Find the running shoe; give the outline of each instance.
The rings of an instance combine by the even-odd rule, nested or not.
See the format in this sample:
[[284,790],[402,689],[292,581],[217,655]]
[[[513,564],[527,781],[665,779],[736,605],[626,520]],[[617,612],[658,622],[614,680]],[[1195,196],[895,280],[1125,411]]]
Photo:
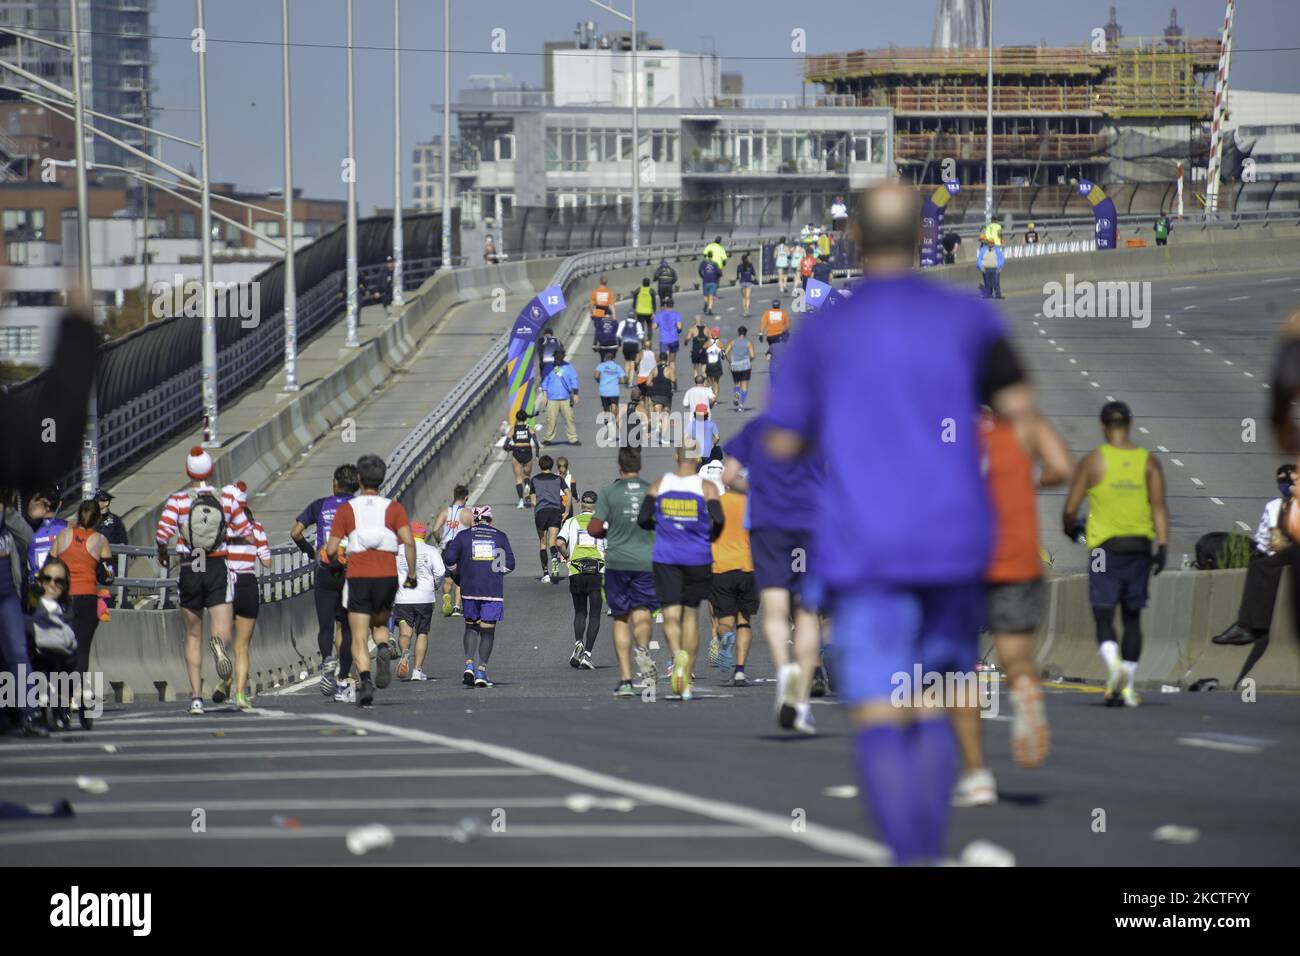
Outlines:
[[635,668],[638,682],[644,686],[654,685],[657,681],[657,673],[653,659],[647,649],[638,645],[634,645],[633,650]]
[[405,681],[410,678],[412,659],[412,655],[409,649],[400,656],[396,669],[396,675],[399,681]]
[[1135,708],[1140,705],[1140,698],[1136,691],[1131,685],[1127,685],[1121,692],[1121,698],[1124,707]]
[[544,584],[548,584],[552,583],[552,579],[550,573],[543,573],[538,580]]
[[444,617],[448,617],[452,615],[453,611],[453,602],[450,594],[444,594],[442,599],[441,612]]
[[253,709],[253,706],[247,697],[245,693],[240,692],[235,695],[235,705],[238,710],[243,711],[248,711]]
[[391,683],[393,670],[391,662],[392,658],[392,648],[390,642],[382,642],[377,645],[373,658],[374,684],[377,689],[384,689]]
[[1046,717],[1042,690],[1038,682],[1029,677],[1022,677],[1011,691],[1012,708],[1011,747],[1014,758],[1019,766],[1029,768],[1040,766],[1047,756],[1050,745],[1050,732]]
[[776,682],[777,686],[777,703],[776,707],[778,723],[783,728],[788,730],[793,728],[799,703],[800,669],[798,663],[787,663],[779,668]]
[[801,702],[796,705],[796,714],[793,724],[792,729],[799,733],[811,736],[816,734],[816,728],[811,703]]
[[480,666],[476,670],[474,681],[475,688],[489,688],[495,686],[493,682],[489,680],[485,667]]
[[994,775],[986,768],[962,773],[958,781],[951,800],[952,807],[964,808],[995,805],[998,799]]
[[1108,679],[1103,694],[1103,703],[1109,707],[1121,706],[1120,692],[1124,682],[1124,671],[1118,662],[1110,668]]
[[462,677],[462,682],[466,687],[470,687],[474,686],[475,676],[474,664],[472,660],[465,661],[465,668]]
[[452,616],[457,617],[463,617],[463,610],[461,606],[458,605],[453,608]]
[[814,698],[820,698],[825,697],[829,690],[829,684],[823,667],[819,666],[814,671],[812,684],[810,690],[810,696]]
[[355,703],[356,699],[356,685],[351,679],[338,679],[337,686],[334,696],[334,701],[340,703]]
[[735,642],[736,638],[734,632],[723,633],[720,643],[719,659],[718,666],[721,671],[728,673],[734,669],[736,657]]
[[550,576],[553,581],[558,581],[561,576],[561,569],[559,559],[553,556],[550,561]]
[[212,703],[217,704],[224,703],[230,696],[232,679],[228,677],[221,680],[212,693]]
[[637,696],[636,691],[631,681],[621,681],[617,686],[614,692],[614,696],[618,698],[633,698]]
[[596,670],[591,652],[584,650],[580,662],[580,669],[591,670]]
[[222,641],[215,634],[209,637],[209,643],[214,659],[218,677],[223,680],[229,680],[233,674],[233,664]]
[[710,666],[717,667],[720,655],[721,643],[718,637],[715,634],[710,640],[707,661]]
[[681,649],[676,655],[670,678],[670,687],[673,693],[682,694],[685,699],[685,691],[690,687],[690,677],[688,673],[689,659],[688,653]]
[[585,648],[583,642],[576,640],[569,660],[569,665],[575,669],[579,667]]
[[743,670],[736,670],[730,682],[731,686],[741,687],[745,687],[749,686],[749,682]]
[[368,707],[372,706],[376,687],[375,683],[370,680],[362,679],[359,683],[356,693],[355,702],[360,707]]
[[429,681],[427,674],[421,668],[414,668],[411,674],[410,680],[413,682],[424,682]]
[[197,716],[202,716],[204,712],[203,698],[199,697],[194,697],[191,701],[188,712],[190,715]]
[[654,618],[654,622],[659,624],[663,624],[663,614],[661,609],[655,611]]
[[522,509],[526,507],[525,502],[523,498],[520,498],[517,503],[517,509]]
[[687,684],[682,690],[680,696],[682,701],[690,701],[694,699],[694,690],[693,685]]
[[338,659],[334,656],[329,656],[323,661],[320,688],[322,695],[329,697],[333,695],[337,688],[337,681]]

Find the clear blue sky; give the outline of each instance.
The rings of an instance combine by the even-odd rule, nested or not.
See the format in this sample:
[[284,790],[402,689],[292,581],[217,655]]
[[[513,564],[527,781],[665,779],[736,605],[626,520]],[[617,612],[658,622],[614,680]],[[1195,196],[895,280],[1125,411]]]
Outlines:
[[[789,49],[792,28],[805,29],[809,53],[929,44],[935,0],[818,0],[800,5],[772,0],[704,3],[694,0],[639,0],[640,28],[670,48],[693,50],[715,47],[726,71],[743,73],[746,92],[794,92],[800,88],[800,59]],[[261,190],[283,184],[279,0],[208,0],[209,129],[213,179]],[[344,0],[290,0],[295,184],[312,197],[344,198],[340,171],[346,133]],[[578,20],[594,20],[600,32],[623,28],[622,21],[582,0],[452,0],[452,89],[464,88],[468,75],[506,73],[537,88],[542,84],[541,42],[570,38]],[[393,25],[391,0],[355,0],[358,191],[362,214],[392,203],[392,121]],[[441,128],[433,109],[442,99],[442,0],[402,0],[402,109],[404,200],[410,203],[410,148]],[[1279,47],[1300,47],[1300,1],[1250,0],[1238,4],[1232,83],[1237,88],[1300,92],[1300,52]],[[160,0],[153,18],[157,72],[160,128],[189,137],[197,134],[197,63],[189,45],[195,6],[188,0]],[[1080,43],[1108,19],[1109,0],[995,0],[995,41],[1000,44]],[[1169,2],[1115,0],[1125,36],[1157,35],[1168,22]],[[1179,20],[1189,35],[1218,35],[1224,14],[1223,0],[1178,0]],[[176,165],[197,164],[194,150],[168,143],[163,156]],[[492,30],[505,29],[506,53],[491,53]],[[613,5],[627,11],[631,0],[614,0]]]

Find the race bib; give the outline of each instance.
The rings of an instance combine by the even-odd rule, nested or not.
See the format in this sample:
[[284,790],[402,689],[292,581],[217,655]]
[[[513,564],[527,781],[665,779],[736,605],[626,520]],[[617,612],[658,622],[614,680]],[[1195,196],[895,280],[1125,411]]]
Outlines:
[[493,544],[490,540],[473,541],[472,552],[472,559],[476,561],[493,561],[495,551]]

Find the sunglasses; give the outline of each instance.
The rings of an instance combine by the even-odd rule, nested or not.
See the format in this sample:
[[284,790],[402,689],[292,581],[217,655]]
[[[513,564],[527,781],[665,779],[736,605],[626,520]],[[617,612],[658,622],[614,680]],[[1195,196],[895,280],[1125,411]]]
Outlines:
[[41,583],[53,583],[65,586],[68,584],[67,578],[60,576],[57,577],[44,574],[39,574],[37,577],[37,581]]

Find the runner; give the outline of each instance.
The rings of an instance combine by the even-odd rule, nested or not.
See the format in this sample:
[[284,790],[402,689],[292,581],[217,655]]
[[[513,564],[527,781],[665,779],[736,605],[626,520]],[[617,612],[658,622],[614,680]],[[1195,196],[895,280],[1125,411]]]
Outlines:
[[607,284],[606,276],[600,275],[599,284],[591,293],[589,310],[593,323],[601,319],[613,315],[615,300],[614,294]]
[[209,484],[214,465],[208,451],[194,445],[186,459],[186,473],[193,483],[188,489],[171,495],[166,501],[155,533],[159,564],[168,567],[168,544],[178,538],[176,549],[180,566],[178,576],[178,596],[186,633],[185,656],[191,687],[190,715],[203,715],[202,674],[203,611],[209,615],[210,645],[218,677],[227,690],[233,674],[233,664],[227,650],[233,635],[231,583],[226,566],[226,537],[244,538],[251,534],[251,525],[242,507]]
[[[453,502],[439,513],[433,524],[432,535],[439,543],[440,550],[444,550],[464,526],[462,517],[466,508],[470,490],[464,485],[457,485],[453,492]],[[448,576],[444,575],[443,582],[442,615],[446,617],[461,614],[461,595],[459,586]]]
[[556,537],[563,520],[565,504],[564,499],[564,483],[562,477],[553,471],[554,462],[549,455],[543,455],[539,460],[539,474],[533,479],[531,498],[539,544],[539,557],[542,573],[539,579],[542,583],[552,583],[560,578],[559,552],[556,543]]
[[594,340],[593,351],[597,352],[600,361],[608,361],[615,358],[619,345],[618,329],[620,324],[611,307],[609,312],[594,320]]
[[[1034,658],[1034,636],[1043,607],[1042,562],[1039,555],[1036,489],[1057,486],[1070,478],[1074,466],[1067,446],[1043,415],[1027,416],[1016,429],[986,409],[982,417],[986,477],[995,518],[996,549],[986,575],[988,625],[1013,703],[1011,737],[1013,757],[1021,767],[1037,767],[1046,757],[1050,740],[1041,687]],[[952,711],[962,758],[962,772],[953,795],[954,807],[988,806],[997,803],[996,780],[984,761],[979,705],[972,700]]]
[[[76,639],[75,672],[81,675],[81,700],[72,700],[70,705],[79,708],[79,715],[84,725],[87,713],[93,709],[94,701],[91,688],[89,660],[93,639],[100,620],[98,606],[98,580],[107,573],[105,580],[112,580],[112,553],[110,544],[99,530],[100,507],[96,499],[86,499],[79,504],[75,526],[63,529],[51,543],[49,555],[63,562],[69,576],[70,620]],[[6,564],[2,572],[8,574],[10,569]]]
[[[406,510],[400,503],[379,495],[379,489],[386,475],[386,464],[377,456],[369,454],[361,457],[356,464],[360,489],[359,494],[338,507],[328,538],[325,555],[327,560],[334,561],[344,539],[347,546],[347,588],[346,603],[352,634],[352,655],[360,678],[354,692],[357,706],[372,706],[375,689],[388,687],[392,674],[391,662],[395,656],[390,645],[387,624],[399,586],[397,579],[397,551],[404,548],[408,569],[417,567],[415,544]],[[377,646],[374,658],[374,678],[372,682],[369,641],[372,637]],[[409,573],[400,586],[414,590],[417,578]],[[339,678],[339,690],[350,696],[352,682]]]
[[705,372],[712,395],[710,406],[718,400],[720,389],[720,382],[723,372],[723,366],[724,346],[722,345],[720,329],[715,327],[710,330],[710,341],[705,350]]
[[788,314],[781,308],[780,299],[773,299],[771,308],[764,312],[760,323],[759,334],[760,343],[766,342],[767,348],[765,357],[770,363],[773,353],[773,346],[786,342],[789,337],[790,320]]
[[675,382],[670,376],[671,368],[667,353],[661,353],[655,371],[648,384],[648,398],[652,408],[651,416],[652,442],[657,445],[663,443],[670,433],[671,425],[670,413]]
[[636,381],[637,365],[646,335],[646,326],[636,315],[630,314],[620,324],[618,333],[625,374],[628,382]]
[[711,252],[706,251],[698,269],[701,280],[704,303],[703,314],[712,315],[721,274],[721,267],[715,260]]
[[[1086,525],[1086,543],[1089,550],[1089,601],[1093,610],[1099,649],[1109,674],[1104,694],[1106,706],[1138,707],[1140,700],[1135,689],[1135,676],[1142,645],[1140,615],[1147,602],[1149,575],[1158,575],[1166,564],[1169,523],[1163,473],[1157,457],[1129,440],[1132,412],[1124,402],[1107,402],[1100,414],[1105,441],[1085,457],[1076,467],[1062,517],[1067,537],[1077,535],[1078,510],[1086,495],[1089,507]],[[1123,626],[1122,647],[1115,638],[1114,615],[1119,604]]]
[[[313,581],[313,591],[318,627],[318,650],[322,659],[321,693],[332,697],[337,691],[336,677],[341,673],[346,678],[350,673],[352,636],[343,600],[346,567],[342,561],[328,562],[323,561],[325,547],[333,520],[339,506],[351,498],[359,490],[355,464],[345,464],[335,468],[331,496],[315,499],[297,518],[290,532],[291,539],[307,556],[318,562]],[[305,528],[315,525],[315,548],[305,541]]]
[[484,505],[473,508],[474,525],[457,534],[444,555],[448,573],[456,574],[464,597],[465,631],[463,641],[465,664],[462,681],[466,687],[489,688],[495,685],[488,677],[487,667],[493,648],[497,627],[504,617],[504,577],[517,567],[508,537],[494,526],[491,505]]
[[672,295],[660,296],[661,307],[654,320],[654,326],[657,333],[657,352],[669,360],[667,375],[676,386],[676,361],[682,329],[682,320],[680,314],[674,309]]
[[569,588],[574,608],[574,627],[575,643],[569,662],[572,667],[590,670],[595,670],[592,653],[601,622],[604,560],[607,544],[607,540],[592,537],[588,532],[598,495],[594,490],[589,489],[582,494],[579,512],[566,520],[560,531],[558,542],[559,552],[569,563]]
[[710,595],[712,583],[712,544],[723,530],[723,514],[718,490],[712,482],[706,482],[698,475],[699,461],[698,452],[685,444],[676,449],[677,468],[654,482],[647,491],[637,521],[644,530],[654,531],[653,566],[657,602],[662,611],[665,636],[673,652],[673,667],[670,686],[685,701],[693,698],[693,665],[699,646],[698,607]]
[[682,406],[692,416],[696,408],[701,404],[705,405],[706,409],[711,409],[716,400],[716,394],[708,383],[708,379],[702,374],[696,374],[694,386],[686,391],[683,397]]
[[660,263],[653,276],[658,289],[658,296],[661,301],[671,300],[674,288],[678,278],[676,273],[665,257]]
[[[656,310],[656,298],[651,286],[649,278],[643,278],[641,284],[633,293],[631,297],[633,302],[633,313],[637,320],[642,324],[643,328],[648,328]],[[645,337],[643,333],[642,337],[643,341]]]
[[628,382],[624,367],[610,358],[603,358],[595,370],[594,377],[598,384],[598,394],[603,412],[617,421],[620,412],[619,403],[620,385]]
[[548,326],[543,331],[536,344],[539,366],[539,374],[538,381],[544,381],[547,375],[554,366],[556,352],[562,349],[561,343],[555,336],[552,328]]
[[638,363],[636,384],[641,388],[643,394],[647,393],[650,380],[659,364],[659,358],[651,349],[647,348],[641,352]]
[[637,448],[645,447],[653,438],[653,425],[646,413],[645,404],[645,396],[640,386],[633,386],[630,393],[622,432],[625,444]]
[[575,480],[571,472],[569,460],[563,456],[557,456],[555,463],[555,473],[561,477],[563,484],[563,513],[562,517],[566,520],[576,512],[576,485]]
[[728,343],[725,351],[733,380],[733,405],[737,411],[744,412],[755,353],[753,343],[747,337],[748,328],[742,324],[737,331],[737,338]]
[[706,361],[706,352],[710,337],[702,315],[696,315],[694,324],[690,330],[692,373],[693,379],[703,375]]
[[[229,495],[244,511],[248,518],[251,533],[245,536],[227,539],[227,567],[232,580],[233,609],[235,634],[234,649],[234,700],[236,708],[242,711],[252,710],[252,705],[247,696],[249,674],[251,667],[251,644],[260,608],[260,591],[257,579],[257,565],[270,569],[272,565],[272,557],[266,532],[247,507],[247,486],[241,481],[223,488],[223,497]],[[229,681],[223,681],[221,690],[224,696],[229,690]],[[219,702],[215,691],[213,696],[214,704]]]
[[534,456],[540,453],[540,446],[535,430],[528,425],[528,412],[522,408],[516,412],[515,423],[507,435],[503,448],[511,453],[511,461],[515,479],[515,488],[518,500],[517,508],[524,509]]
[[695,451],[696,457],[706,462],[714,459],[714,448],[719,445],[720,434],[717,424],[710,419],[708,407],[702,402],[695,406],[693,415],[685,430],[685,437]]
[[741,290],[742,314],[744,318],[750,318],[750,301],[752,289],[757,283],[757,276],[754,266],[750,260],[749,254],[742,254],[742,258],[737,268],[737,277]]
[[[802,456],[787,462],[774,460],[764,448],[763,436],[770,420],[766,414],[754,420],[729,439],[723,481],[729,492],[747,494],[749,542],[762,613],[761,624],[776,670],[776,714],[780,727],[806,734],[815,734],[815,722],[810,701],[815,680],[819,672],[822,641],[818,587],[809,579],[812,533],[818,522],[818,505],[824,498],[821,463],[815,458]],[[793,655],[790,646],[792,617],[794,626]]]
[[640,527],[638,519],[649,484],[640,475],[642,457],[639,448],[625,446],[618,450],[618,464],[620,477],[600,492],[587,531],[592,538],[605,541],[605,593],[613,618],[613,632],[620,677],[614,696],[622,698],[635,698],[632,669],[634,650],[637,682],[644,687],[653,688],[657,681],[657,671],[648,649],[652,630],[651,610],[656,604],[652,557],[655,534]]
[[[429,680],[422,667],[427,651],[434,602],[445,574],[445,569],[441,555],[437,549],[426,543],[427,526],[417,521],[411,525],[416,557],[415,589],[400,588],[394,600],[393,615],[398,627],[398,641],[401,654],[396,670],[397,679],[421,682]],[[397,579],[402,582],[411,577],[404,548],[397,556]]]
[[783,236],[777,243],[774,250],[774,257],[778,280],[780,294],[785,295],[787,291],[787,285],[791,265],[790,256],[790,249]]
[[812,276],[814,268],[817,263],[817,258],[813,251],[814,246],[809,246],[802,251],[804,253],[799,263],[800,285],[800,289],[806,291],[808,279]]
[[[702,468],[702,475],[715,486],[721,497],[723,520],[723,533],[712,542],[712,585],[709,601],[718,634],[717,665],[723,673],[731,673],[732,686],[748,686],[745,667],[752,639],[751,623],[759,609],[759,594],[756,586],[749,534],[745,526],[748,503],[746,493],[738,490],[728,491],[723,482],[724,466],[718,461]],[[710,663],[714,663],[714,648],[710,645]]]

